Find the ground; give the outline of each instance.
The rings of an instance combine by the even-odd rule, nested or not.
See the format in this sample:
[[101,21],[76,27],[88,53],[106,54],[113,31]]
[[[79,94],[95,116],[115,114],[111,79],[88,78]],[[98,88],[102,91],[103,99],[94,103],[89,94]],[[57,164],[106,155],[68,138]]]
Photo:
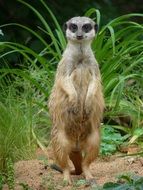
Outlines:
[[[62,190],[67,190],[86,189],[90,189],[90,187],[85,185],[85,183],[83,175],[77,176],[72,176],[73,184],[72,186],[68,186],[62,182],[62,174],[56,171],[53,171],[49,166],[53,161],[53,156],[51,152],[51,149],[48,149],[46,154],[40,150],[37,151],[36,159],[32,160],[24,161],[20,161],[15,164],[15,171],[16,185],[17,183],[15,190],[23,190],[23,188],[17,184],[21,183],[24,185],[28,184],[27,185],[32,188],[31,189],[25,188],[25,190]],[[110,157],[102,158],[101,157],[96,160],[91,166],[91,170],[95,178],[98,185],[102,185],[106,182],[113,181],[115,181],[115,177],[119,174],[130,172],[134,172],[135,174],[142,175],[143,177],[143,158],[135,157],[120,157],[116,153],[116,155]],[[5,185],[4,190],[8,190],[8,189]]]

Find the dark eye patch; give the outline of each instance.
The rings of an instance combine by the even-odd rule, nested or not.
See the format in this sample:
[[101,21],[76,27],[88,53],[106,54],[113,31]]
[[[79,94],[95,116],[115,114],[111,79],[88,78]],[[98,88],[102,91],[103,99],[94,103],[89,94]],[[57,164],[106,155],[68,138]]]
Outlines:
[[87,33],[92,30],[92,26],[89,22],[89,24],[85,24],[82,26],[82,30],[86,33]]
[[70,30],[74,33],[78,30],[78,26],[75,24],[71,23],[69,26],[69,30]]

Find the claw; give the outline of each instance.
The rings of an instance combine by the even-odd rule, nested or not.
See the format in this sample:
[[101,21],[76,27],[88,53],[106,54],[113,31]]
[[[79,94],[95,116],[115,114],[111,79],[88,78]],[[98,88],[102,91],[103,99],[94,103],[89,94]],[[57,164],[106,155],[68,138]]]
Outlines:
[[68,112],[76,115],[78,112],[79,112],[77,107],[72,107],[68,109]]
[[84,109],[83,114],[83,121],[85,121],[89,119],[91,113],[91,109]]

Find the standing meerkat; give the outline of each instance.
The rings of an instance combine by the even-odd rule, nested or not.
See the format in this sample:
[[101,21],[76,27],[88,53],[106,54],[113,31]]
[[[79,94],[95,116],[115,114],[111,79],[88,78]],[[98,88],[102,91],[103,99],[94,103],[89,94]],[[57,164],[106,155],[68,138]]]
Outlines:
[[[95,36],[97,30],[97,26],[94,21],[87,17],[75,17],[66,22],[65,26],[66,36],[68,43],[61,60],[58,65],[56,74],[55,81],[51,94],[49,98],[49,111],[51,116],[53,127],[52,126],[51,136],[53,149],[56,162],[61,168],[63,173],[64,179],[71,185],[71,178],[70,173],[79,175],[83,172],[86,179],[91,181],[93,178],[89,166],[95,160],[97,156],[99,151],[100,141],[100,134],[99,129],[104,107],[104,101],[102,91],[100,72],[98,66],[98,65],[91,48],[91,43]],[[69,159],[72,161],[75,168],[75,171],[70,172],[69,163]]]

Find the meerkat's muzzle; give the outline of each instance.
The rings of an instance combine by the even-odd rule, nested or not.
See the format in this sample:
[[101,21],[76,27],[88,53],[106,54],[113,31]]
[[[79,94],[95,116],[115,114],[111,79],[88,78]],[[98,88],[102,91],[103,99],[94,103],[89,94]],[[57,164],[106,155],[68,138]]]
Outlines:
[[83,39],[83,35],[77,35],[77,37],[75,37],[79,40],[82,40]]

